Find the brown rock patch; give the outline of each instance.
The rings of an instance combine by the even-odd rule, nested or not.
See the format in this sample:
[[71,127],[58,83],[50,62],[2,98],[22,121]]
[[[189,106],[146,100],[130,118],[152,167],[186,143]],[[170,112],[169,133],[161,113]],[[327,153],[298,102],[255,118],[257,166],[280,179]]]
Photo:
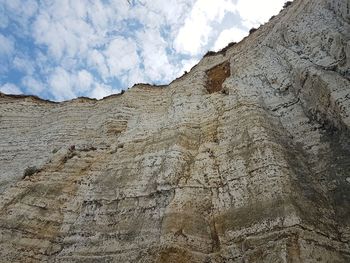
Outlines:
[[222,91],[222,85],[225,80],[230,76],[230,64],[227,60],[226,62],[220,64],[206,71],[207,77],[206,89],[210,94],[216,92]]

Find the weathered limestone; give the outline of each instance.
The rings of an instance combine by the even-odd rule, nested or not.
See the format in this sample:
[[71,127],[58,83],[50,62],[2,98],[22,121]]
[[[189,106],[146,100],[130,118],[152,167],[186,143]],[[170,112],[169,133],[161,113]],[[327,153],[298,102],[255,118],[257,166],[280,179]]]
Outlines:
[[[188,73],[164,87],[137,85],[121,95],[111,96],[99,101],[82,98],[60,103],[54,103],[30,97],[0,95],[0,262],[350,262],[350,20],[348,0],[295,0],[293,4],[241,42],[218,53],[206,56]],[[31,171],[23,178],[26,168],[36,166]]]

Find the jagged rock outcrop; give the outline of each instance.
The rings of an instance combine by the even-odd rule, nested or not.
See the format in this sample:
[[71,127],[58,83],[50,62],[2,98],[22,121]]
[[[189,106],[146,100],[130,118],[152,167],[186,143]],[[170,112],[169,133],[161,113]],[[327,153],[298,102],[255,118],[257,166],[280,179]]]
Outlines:
[[350,262],[350,35],[349,0],[295,0],[293,4],[241,42],[215,54],[208,54],[188,73],[166,86],[137,85],[121,95],[114,95],[99,101],[82,98],[56,104],[28,96],[0,96],[0,262]]

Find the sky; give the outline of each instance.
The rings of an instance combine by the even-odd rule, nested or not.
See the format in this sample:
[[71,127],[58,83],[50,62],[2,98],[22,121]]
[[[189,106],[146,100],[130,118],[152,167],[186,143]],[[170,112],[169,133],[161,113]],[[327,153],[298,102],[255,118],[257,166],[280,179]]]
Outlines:
[[249,30],[267,22],[272,15],[276,15],[282,8],[285,0],[0,0],[0,91],[7,94],[29,94],[55,101],[61,101],[83,96],[99,99],[126,89],[137,83],[166,84],[190,69],[210,50],[217,51],[223,48],[230,42],[237,42],[248,35]]

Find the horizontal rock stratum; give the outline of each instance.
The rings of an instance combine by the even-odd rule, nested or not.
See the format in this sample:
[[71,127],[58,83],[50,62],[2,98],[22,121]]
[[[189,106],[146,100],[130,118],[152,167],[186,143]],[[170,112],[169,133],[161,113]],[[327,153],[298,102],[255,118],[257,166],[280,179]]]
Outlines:
[[0,262],[257,262],[350,262],[350,29],[349,0],[295,0],[289,7],[242,41],[217,53],[209,53],[188,73],[166,86],[136,85],[121,95],[114,95],[98,101],[84,98],[55,103],[28,96],[0,95]]

